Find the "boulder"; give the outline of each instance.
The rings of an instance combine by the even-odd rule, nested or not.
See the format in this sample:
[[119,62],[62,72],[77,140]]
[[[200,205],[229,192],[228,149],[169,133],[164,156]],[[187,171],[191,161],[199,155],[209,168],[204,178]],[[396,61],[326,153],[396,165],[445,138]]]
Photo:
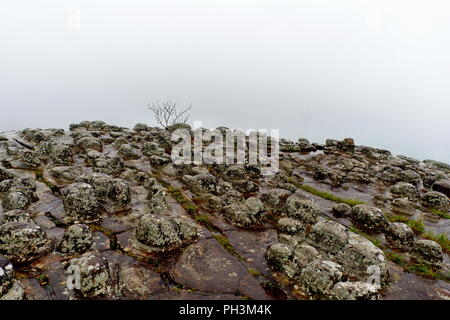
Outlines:
[[433,184],[431,187],[432,190],[440,192],[444,194],[448,197],[450,197],[450,179],[440,179],[433,183]]
[[348,237],[346,228],[342,225],[336,222],[332,221],[320,221],[313,225],[307,239],[307,240],[310,245],[313,246],[319,250],[329,254],[335,254],[341,250],[348,242]]
[[423,205],[430,208],[440,210],[446,212],[450,209],[450,202],[448,197],[444,194],[440,192],[434,191],[430,191],[423,195],[422,200]]
[[429,265],[436,267],[441,267],[443,260],[443,251],[440,245],[436,242],[432,240],[425,239],[421,239],[416,241],[412,252],[414,258],[420,262]]
[[99,204],[96,197],[94,189],[91,185],[82,182],[78,182],[70,185],[65,188],[62,195],[63,199],[64,208],[67,214],[67,220],[73,222],[90,223],[98,221],[101,217],[99,209]]
[[319,207],[315,204],[313,200],[300,198],[299,196],[294,194],[288,197],[285,204],[284,210],[284,214],[288,217],[299,220],[307,224],[314,224],[317,220],[318,214],[319,216],[320,211]]
[[407,225],[403,223],[397,222],[389,224],[386,230],[385,235],[386,240],[389,245],[390,246],[397,249],[409,250],[412,246],[414,242],[414,231]]
[[314,296],[319,296],[329,297],[333,295],[333,290],[332,290],[336,283],[344,281],[346,278],[344,273],[342,270],[342,266],[332,261],[327,260],[323,260],[317,259],[306,266],[302,271],[300,277],[304,291]]
[[28,222],[14,221],[12,222],[3,223],[0,227],[0,254],[10,259],[14,263],[26,263],[34,260],[51,251],[52,247],[52,243],[47,237],[46,233],[38,225]]
[[390,192],[396,197],[402,198],[405,197],[411,200],[413,200],[417,199],[419,195],[418,191],[415,186],[409,183],[405,182],[399,182],[397,183],[391,187]]
[[368,205],[357,205],[352,208],[350,213],[350,217],[354,220],[354,222],[364,230],[371,232],[383,232],[388,225],[388,221],[381,210],[375,207]]
[[58,246],[58,250],[63,253],[73,254],[76,253],[83,253],[90,248],[93,242],[93,235],[88,226],[83,224],[74,224],[68,228],[65,232],[61,241]]
[[331,295],[333,299],[340,300],[380,300],[381,296],[376,288],[371,284],[364,282],[338,282],[333,287]]

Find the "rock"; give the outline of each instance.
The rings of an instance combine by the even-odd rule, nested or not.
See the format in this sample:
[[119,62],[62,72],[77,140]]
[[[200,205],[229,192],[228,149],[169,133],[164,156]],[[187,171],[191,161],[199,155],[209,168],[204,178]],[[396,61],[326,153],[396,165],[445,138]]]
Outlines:
[[13,222],[19,222],[34,223],[34,222],[29,213],[19,209],[15,209],[4,213],[2,223]]
[[50,159],[56,164],[59,165],[69,165],[73,163],[73,157],[72,152],[69,146],[68,145],[56,143],[51,146],[49,154]]
[[390,192],[395,196],[393,197],[398,197],[402,198],[405,197],[411,200],[413,200],[417,199],[419,195],[418,191],[415,186],[409,183],[405,182],[399,182],[395,184],[395,185],[391,187]]
[[448,197],[450,197],[450,179],[440,179],[433,183],[433,184],[431,187],[432,190],[440,192],[444,194]]
[[347,231],[345,227],[337,222],[331,221],[320,221],[313,225],[307,239],[309,244],[320,250],[330,254],[335,254],[341,250],[347,243],[348,239]]
[[412,170],[406,170],[401,172],[401,177],[402,181],[404,181],[413,185],[417,187],[420,185],[422,181],[420,175],[416,172]]
[[91,137],[83,137],[77,141],[77,147],[81,150],[83,151],[91,149],[89,150],[95,150],[102,153],[103,147],[101,140],[97,138]]
[[28,150],[21,152],[21,159],[22,161],[27,167],[32,168],[36,168],[40,166],[41,164],[41,162],[37,153],[33,151],[29,150]]
[[261,225],[266,215],[264,204],[258,198],[254,197],[250,197],[242,204],[232,204],[224,208],[224,212],[227,217],[236,225],[240,227],[250,227],[254,226]]
[[340,203],[333,206],[333,212],[338,216],[347,216],[350,214],[352,207],[347,204],[344,203]]
[[345,276],[340,265],[334,262],[327,260],[321,260],[317,259],[306,266],[302,271],[300,277],[304,290],[308,293],[312,295],[319,296],[331,297],[333,293],[333,288],[335,284],[344,280],[345,280]]
[[399,222],[395,222],[390,224],[386,230],[385,237],[389,245],[394,248],[399,249],[407,250],[411,248],[414,242],[414,232],[408,225]]
[[151,296],[161,291],[163,288],[160,275],[150,270],[139,266],[125,265],[120,268],[119,277],[119,291],[121,295],[127,297],[132,298],[143,299],[147,299]]
[[222,196],[222,204],[224,207],[230,205],[234,204],[238,204],[244,201],[244,199],[243,195],[239,192],[235,190],[230,190],[232,191],[228,191],[225,195]]
[[336,254],[335,258],[338,263],[342,265],[344,271],[351,276],[356,278],[360,281],[366,281],[370,278],[375,276],[380,286],[389,282],[389,275],[385,258],[383,251],[374,245],[373,243],[361,236],[352,232],[348,232],[348,243]]
[[11,188],[7,193],[4,198],[2,204],[4,211],[8,211],[17,209],[22,210],[29,206],[31,204],[31,200],[23,190],[14,190]]
[[412,252],[414,258],[420,262],[429,265],[436,267],[441,267],[443,260],[443,251],[440,245],[436,242],[432,240],[425,239],[421,239],[416,241]]
[[388,221],[381,210],[375,207],[368,205],[357,205],[352,208],[350,214],[351,218],[363,229],[370,232],[383,232],[388,225]]
[[[92,298],[106,295],[111,290],[110,285],[110,279],[108,263],[106,259],[98,252],[86,252],[79,258],[71,259],[68,264],[67,273],[74,278],[73,291],[78,295],[84,298]],[[79,285],[77,282],[77,277],[79,280]]]
[[67,220],[74,222],[90,223],[98,221],[100,217],[99,205],[96,197],[94,189],[91,185],[81,182],[70,184],[63,192],[63,200],[64,208],[67,214]]
[[306,267],[307,265],[316,260],[321,258],[321,256],[319,252],[313,247],[309,245],[305,244],[299,244],[301,245],[297,245],[294,249],[294,255],[298,264],[299,267],[302,268]]
[[257,280],[252,277],[238,259],[228,254],[215,239],[209,239],[191,245],[184,250],[179,257],[170,273],[176,283],[205,292],[227,294],[238,294],[242,296],[246,296],[252,299],[267,299],[267,296]]
[[450,202],[448,198],[445,194],[435,191],[430,191],[423,195],[422,200],[423,205],[430,208],[444,211],[445,212],[449,211],[450,206]]
[[114,179],[112,180],[111,181],[111,187],[108,195],[110,199],[112,199],[113,200],[115,204],[123,206],[128,204],[131,200],[131,190],[127,183],[126,183],[120,179]]
[[371,284],[364,282],[338,282],[333,287],[331,295],[333,299],[340,300],[377,300],[381,298],[381,296],[376,288]]
[[164,155],[161,156],[155,155],[150,156],[149,159],[152,166],[162,166],[172,162],[170,161],[172,161],[169,155],[164,154]]
[[146,124],[141,123],[137,123],[134,127],[133,130],[138,132],[147,131],[150,129]]
[[277,212],[281,211],[284,202],[291,194],[291,192],[287,190],[283,189],[272,189],[267,192],[266,192],[261,195],[261,199],[264,203],[268,209],[272,210],[273,212]]
[[320,211],[319,207],[312,200],[299,198],[301,197],[295,194],[288,197],[285,204],[284,213],[287,217],[297,219],[307,224],[314,224],[317,220],[317,216],[319,215]]
[[351,138],[346,138],[341,141],[338,141],[337,143],[337,147],[341,150],[345,151],[346,152],[353,152],[355,148],[354,140]]
[[198,231],[196,225],[189,221],[183,218],[159,217],[155,215],[147,214],[142,217],[139,221],[139,223],[135,233],[136,238],[142,243],[148,246],[166,250],[171,250],[179,247],[187,243],[197,237],[197,233]]
[[2,297],[12,286],[14,282],[14,275],[13,266],[11,262],[6,257],[2,256],[0,256],[0,297]]
[[74,224],[68,228],[65,232],[63,237],[58,247],[58,250],[63,253],[67,253],[71,254],[78,253],[83,253],[90,248],[93,242],[93,235],[88,226],[83,224]]
[[281,272],[290,278],[298,276],[301,271],[301,268],[292,248],[289,245],[281,243],[276,243],[268,247],[265,255],[268,262],[271,267],[276,271]]
[[96,161],[95,163],[94,172],[102,173],[115,176],[118,175],[124,171],[124,163],[122,158],[117,156],[116,156],[109,159],[105,160]]
[[139,159],[141,156],[139,149],[138,149],[128,144],[122,144],[119,149],[118,154],[122,159],[127,160]]
[[13,176],[7,169],[0,167],[0,181],[11,179],[13,179]]
[[18,281],[15,281],[12,286],[4,295],[0,297],[0,300],[23,300],[24,298],[25,293],[23,289],[23,288]]
[[151,198],[149,204],[152,213],[159,214],[169,214],[172,212],[171,199],[167,193],[168,192],[163,189],[156,191],[156,193],[152,195],[149,193],[149,197],[151,195]]
[[239,180],[237,181],[233,181],[232,184],[235,189],[242,193],[246,194],[255,193],[259,191],[259,185],[254,182],[250,180]]
[[392,208],[393,211],[402,214],[408,215],[412,215],[413,214],[415,209],[413,203],[406,198],[397,198],[393,199],[391,204]]
[[306,234],[307,232],[305,224],[298,220],[290,218],[280,218],[278,221],[278,231],[285,234],[298,236],[301,240],[302,241],[306,238]]
[[50,169],[49,172],[52,177],[58,180],[60,180],[64,182],[72,182],[76,179],[78,175],[74,167],[68,166],[61,166],[59,167],[55,167]]
[[51,242],[47,237],[46,233],[36,224],[27,222],[14,221],[12,222],[3,223],[0,227],[0,254],[10,259],[14,263],[25,263],[30,262],[51,251]]
[[193,191],[197,193],[209,192],[210,193],[215,193],[217,188],[217,180],[212,174],[206,173],[202,173],[204,174],[198,174],[194,176],[191,176],[187,175],[183,176],[183,181],[185,182],[192,187]]
[[328,171],[324,166],[316,165],[313,168],[313,175],[314,179],[319,180],[323,180],[327,178],[329,173],[328,172]]

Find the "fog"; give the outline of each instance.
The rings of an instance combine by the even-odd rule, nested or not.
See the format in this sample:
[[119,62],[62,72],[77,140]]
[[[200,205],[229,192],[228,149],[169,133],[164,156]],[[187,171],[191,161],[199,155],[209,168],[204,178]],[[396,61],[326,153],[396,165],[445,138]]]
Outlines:
[[206,127],[226,126],[234,128],[278,128],[282,137],[293,139],[306,136],[311,142],[324,142],[326,138],[354,137],[356,144],[375,146],[420,159],[432,159],[450,162],[450,25],[448,1],[377,0],[373,1],[325,0],[254,0],[153,0],[17,1],[0,2],[0,131],[42,127],[67,128],[69,124],[85,120],[102,120],[108,123],[131,127],[138,122],[156,125],[151,114],[145,107],[147,102],[168,100],[177,101],[182,106],[192,102],[191,121],[198,120]]

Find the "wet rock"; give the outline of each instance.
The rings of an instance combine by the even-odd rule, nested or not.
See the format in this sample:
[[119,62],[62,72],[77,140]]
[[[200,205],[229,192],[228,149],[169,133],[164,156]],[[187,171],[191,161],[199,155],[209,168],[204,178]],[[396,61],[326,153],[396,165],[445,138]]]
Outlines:
[[342,225],[336,222],[332,221],[321,221],[314,224],[308,236],[308,243],[313,246],[320,250],[330,254],[335,254],[341,250],[348,242],[348,237],[346,228]]
[[24,263],[32,261],[41,256],[51,251],[51,242],[47,237],[46,233],[37,225],[33,223],[16,221],[4,223],[0,227],[0,254],[5,256],[10,259],[14,263]]
[[405,182],[399,182],[392,186],[390,190],[390,191],[395,197],[399,197],[401,198],[405,197],[411,200],[413,200],[417,199],[419,195],[418,191],[415,186],[409,183]]
[[355,144],[353,139],[351,138],[346,138],[341,141],[338,141],[337,143],[337,147],[345,152],[353,152],[355,148]]
[[270,191],[266,192],[261,195],[261,199],[264,203],[268,209],[272,210],[274,212],[278,212],[282,209],[282,205],[287,198],[291,195],[291,192],[287,190],[283,189],[271,189]]
[[31,218],[30,214],[22,210],[16,209],[4,213],[2,223],[13,222],[19,222],[34,223],[33,219]]
[[24,164],[28,167],[31,168],[36,168],[40,166],[41,164],[41,162],[37,153],[33,151],[28,150],[21,153],[21,159]]
[[161,156],[155,155],[150,156],[149,159],[152,166],[162,166],[171,162],[172,161],[169,155],[164,154],[164,155]]
[[114,179],[112,180],[111,181],[111,188],[108,194],[109,198],[113,200],[115,204],[123,206],[131,202],[131,190],[127,183],[126,183],[120,179]]
[[314,179],[319,180],[323,180],[327,178],[328,176],[328,171],[324,166],[316,165],[313,168],[313,175]]
[[402,171],[401,176],[402,181],[408,182],[409,183],[417,187],[421,184],[422,181],[420,175],[416,172],[412,170],[404,170],[406,171]]
[[49,156],[50,158],[55,164],[60,165],[69,165],[73,163],[73,157],[72,152],[69,146],[64,144],[60,144],[56,143],[58,144],[53,144],[50,149]]
[[333,287],[331,295],[333,299],[340,300],[377,300],[381,298],[381,296],[376,288],[371,284],[364,282],[338,282]]
[[166,190],[163,189],[159,189],[161,190],[157,190],[153,195],[150,191],[149,195],[151,198],[149,204],[150,209],[152,213],[159,214],[169,214],[172,212],[171,199]]
[[443,250],[437,242],[431,240],[425,239],[421,239],[415,242],[414,247],[412,253],[415,259],[422,263],[437,267],[441,267],[443,260]]
[[106,160],[100,160],[95,162],[94,171],[95,172],[103,173],[109,175],[115,176],[118,175],[124,171],[124,163],[122,158],[117,156],[116,156]]
[[450,202],[448,198],[445,194],[435,191],[430,191],[423,195],[422,200],[423,205],[427,207],[439,210],[445,211],[449,210],[450,206]]
[[[71,276],[77,275],[74,280],[73,291],[78,295],[84,298],[92,298],[105,295],[111,290],[110,285],[110,277],[108,263],[106,259],[98,252],[86,252],[79,258],[70,259],[66,272],[68,273],[68,277]],[[79,285],[77,282],[77,277],[79,277]]]
[[237,181],[233,181],[232,184],[234,188],[240,192],[245,194],[254,193],[259,191],[259,185],[254,182],[250,180],[239,180]]
[[122,159],[127,160],[138,159],[142,156],[141,155],[138,149],[128,144],[122,144],[119,149],[118,154]]
[[99,206],[95,193],[94,189],[91,185],[82,182],[78,182],[70,185],[63,191],[63,202],[65,211],[66,211],[68,220],[75,222],[89,223],[97,221],[100,219],[100,215]]
[[389,282],[389,275],[385,258],[383,251],[374,245],[373,243],[361,236],[352,232],[348,232],[348,244],[338,252],[335,257],[336,261],[342,265],[344,271],[351,276],[356,278],[360,281],[365,281],[371,277],[377,276],[381,286]]
[[2,297],[12,286],[14,282],[14,275],[13,266],[11,262],[5,257],[0,255],[0,297]]
[[385,237],[389,245],[394,248],[400,249],[407,250],[413,246],[414,240],[414,232],[408,225],[399,222],[395,222],[390,224],[386,230]]
[[238,204],[244,201],[244,199],[243,195],[239,192],[235,190],[231,190],[224,195],[222,197],[222,204],[224,207],[229,205]]
[[450,179],[440,179],[433,183],[432,187],[432,190],[440,192],[444,194],[448,197],[450,197]]
[[102,143],[100,139],[94,137],[90,137],[86,136],[78,140],[76,144],[79,149],[83,151],[94,150],[99,151],[97,152],[102,152],[103,148],[103,147]]
[[10,289],[4,294],[0,298],[0,300],[23,300],[25,292],[24,292],[23,288],[18,281],[15,281]]
[[88,226],[83,224],[74,224],[68,228],[65,232],[61,241],[58,247],[58,250],[63,253],[67,253],[71,254],[78,253],[82,253],[89,249],[93,242],[93,235]]
[[62,166],[58,167],[50,168],[49,172],[51,176],[55,179],[60,180],[66,182],[72,182],[76,179],[78,175],[77,172],[75,168],[70,166]]
[[284,214],[288,217],[299,220],[307,224],[314,224],[317,220],[317,216],[319,215],[320,211],[319,207],[311,200],[307,199],[303,199],[298,196],[294,194],[294,195],[289,196],[286,200],[284,211]]
[[155,215],[147,214],[142,217],[139,221],[139,223],[135,233],[136,239],[147,246],[170,250],[181,246],[196,238],[198,230],[195,224],[183,218],[160,217]]
[[148,299],[151,295],[155,295],[164,289],[161,281],[161,277],[156,273],[148,269],[139,266],[125,265],[120,268],[119,275],[119,291],[121,295],[127,297],[131,298],[144,299]]
[[301,271],[301,268],[297,259],[291,246],[281,243],[276,243],[268,247],[265,255],[267,260],[269,264],[274,270],[282,273],[291,278],[298,276]]
[[19,189],[14,188],[14,187],[9,190],[8,191],[3,199],[2,205],[4,210],[4,211],[8,211],[12,210],[19,209],[21,210],[26,208],[27,206],[31,204],[31,200],[27,193],[20,189]]
[[212,174],[206,173],[202,173],[204,174],[198,174],[194,176],[191,176],[187,175],[183,176],[183,181],[190,185],[194,192],[200,193],[205,192],[215,193],[217,188],[217,180]]
[[393,199],[391,204],[392,208],[393,211],[402,214],[408,215],[412,215],[413,214],[415,209],[413,203],[406,198],[397,198]]
[[370,232],[383,232],[388,225],[388,221],[381,210],[375,207],[368,205],[357,205],[352,208],[350,214],[351,218],[363,229]]
[[345,276],[340,265],[334,262],[327,260],[319,260],[319,259],[312,262],[305,267],[302,271],[300,277],[304,290],[308,293],[312,295],[331,297],[333,294],[333,288],[335,284],[344,280],[345,280]]
[[233,204],[228,206],[224,208],[224,212],[227,217],[236,225],[240,227],[249,227],[258,225],[262,224],[266,214],[264,205],[261,200],[255,197],[250,197],[242,204]]
[[352,207],[347,204],[343,203],[336,204],[338,205],[333,206],[333,212],[338,216],[347,216],[350,214]]
[[208,239],[195,244],[191,245],[182,252],[171,272],[172,278],[178,283],[190,288],[194,288],[205,292],[226,294],[229,293],[242,295],[254,299],[267,299],[266,294],[259,284],[257,280],[252,277],[245,268],[235,257],[231,256],[213,239]]
[[278,221],[278,225],[277,225],[279,233],[284,233],[284,234],[296,236],[300,242],[304,240],[305,240],[307,231],[305,224],[298,220],[290,218],[280,218]]

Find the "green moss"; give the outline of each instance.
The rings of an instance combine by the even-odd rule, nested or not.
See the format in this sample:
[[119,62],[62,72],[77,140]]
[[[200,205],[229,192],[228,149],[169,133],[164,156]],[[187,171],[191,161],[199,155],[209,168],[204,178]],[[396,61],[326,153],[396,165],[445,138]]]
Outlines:
[[446,212],[436,209],[432,209],[429,211],[433,214],[437,215],[442,218],[445,219],[450,219],[450,215]]
[[250,267],[247,269],[250,274],[255,277],[257,277],[261,276],[261,273],[257,270],[251,267]]
[[296,182],[291,178],[289,178],[288,181],[298,188],[325,199],[328,200],[338,203],[344,203],[353,206],[360,204],[366,204],[366,203],[357,199],[350,199],[342,198],[331,193],[319,190],[311,186],[304,184],[300,184]]
[[385,214],[386,218],[391,222],[398,222],[407,223],[411,220],[409,218],[401,215],[397,215]]
[[407,224],[416,234],[420,235],[425,231],[425,227],[423,221],[424,220],[409,220],[407,223]]
[[391,261],[401,266],[404,266],[405,264],[405,262],[403,257],[401,254],[391,251],[385,251],[384,253],[386,258]]
[[231,244],[228,239],[228,238],[222,235],[216,234],[217,235],[213,235],[213,236],[226,251],[230,254],[234,256],[240,260],[243,261],[246,259],[240,255]]

